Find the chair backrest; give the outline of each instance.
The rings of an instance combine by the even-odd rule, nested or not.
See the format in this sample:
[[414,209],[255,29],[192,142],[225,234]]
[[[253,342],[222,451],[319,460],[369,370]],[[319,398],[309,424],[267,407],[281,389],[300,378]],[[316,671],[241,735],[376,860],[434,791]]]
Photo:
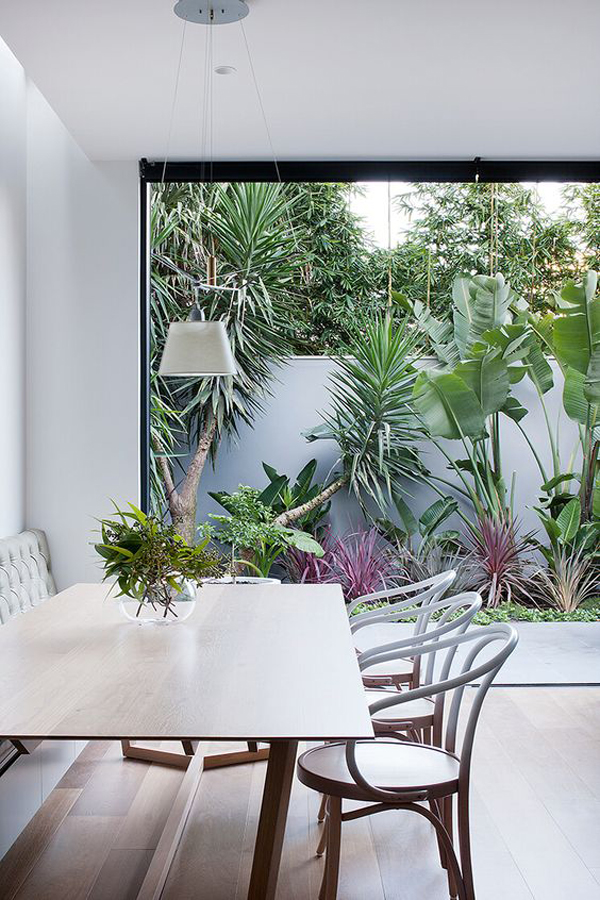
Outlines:
[[57,592],[51,571],[49,547],[44,532],[32,528],[16,536],[0,539],[0,623],[6,622],[9,618],[29,610]]
[[[430,604],[428,608],[428,627],[417,637],[433,649],[427,654],[426,671],[421,683],[425,685],[433,683],[436,670],[436,662],[440,639],[454,633],[461,634],[465,632],[482,605],[482,598],[477,592],[464,592]],[[414,635],[393,642],[370,648],[359,654],[358,659],[360,668],[363,672],[375,664],[406,658],[413,655],[410,650],[415,643]],[[420,660],[423,654],[416,654],[416,661]],[[404,610],[403,615],[408,616],[411,610]]]
[[[400,599],[386,605],[351,616],[351,631],[354,633],[362,628],[380,623],[396,622],[415,617],[414,636],[427,630],[432,612],[432,605],[442,597],[456,578],[456,571],[448,570],[422,581],[370,594],[356,600],[349,607],[349,614],[361,603],[367,603],[385,599],[392,600],[396,597]],[[421,662],[418,656],[413,663],[413,683],[419,684]]]
[[[384,590],[359,597],[348,606],[348,614],[352,633],[363,627],[380,622],[392,622],[407,616],[403,614],[405,610],[412,609],[410,616],[416,616],[415,635],[425,628],[429,617],[427,606],[442,597],[456,578],[456,571],[448,570],[423,581]],[[368,605],[382,600],[395,601],[383,606],[352,615],[353,611],[361,604]]]
[[[439,678],[435,683],[402,692],[390,692],[390,696],[376,701],[369,706],[372,716],[384,709],[396,707],[400,718],[403,704],[424,697],[435,698],[435,714],[439,721],[440,739],[433,742],[459,757],[459,783],[462,790],[468,787],[474,738],[483,702],[492,682],[518,643],[518,633],[512,625],[500,623],[480,628],[474,628],[462,634],[455,633],[437,640],[430,640],[427,635],[420,635],[408,650],[411,655],[423,655],[446,651]],[[349,741],[346,748],[346,757],[349,770],[354,780],[374,796],[388,802],[409,802],[423,799],[421,793],[404,794],[391,788],[383,789],[367,781],[361,772],[356,757],[356,749],[361,741]],[[465,689],[469,685],[473,685],[472,702],[467,714],[461,741],[458,747],[459,722]]]

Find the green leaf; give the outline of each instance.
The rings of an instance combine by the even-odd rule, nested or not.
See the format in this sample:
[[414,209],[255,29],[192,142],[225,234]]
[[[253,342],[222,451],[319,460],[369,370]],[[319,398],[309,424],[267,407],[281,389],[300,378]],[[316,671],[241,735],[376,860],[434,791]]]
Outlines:
[[312,554],[319,558],[324,555],[324,551],[320,544],[311,536],[305,532],[289,528],[281,528],[281,532],[284,533],[286,542],[290,545],[303,552]]
[[542,490],[548,493],[552,491],[561,484],[568,481],[580,478],[576,473],[564,473],[555,476],[544,483],[541,487]]
[[[597,348],[600,348],[600,297],[594,298],[597,282],[597,273],[590,271],[585,274],[581,284],[577,285],[572,281],[567,282],[560,295],[560,302],[554,327],[554,347],[557,357],[565,364],[573,368],[585,376],[588,372],[592,356]],[[597,396],[594,384],[597,372],[592,372],[590,398]]]
[[263,461],[262,464],[263,469],[270,481],[273,481],[280,477],[276,469]]
[[493,352],[489,352],[484,355],[458,364],[454,369],[454,373],[462,378],[476,395],[486,416],[493,414],[502,408],[507,398],[509,389],[509,378],[506,363]]
[[556,520],[556,523],[560,533],[560,538],[565,542],[571,541],[577,533],[581,519],[581,504],[578,498],[574,498],[563,508]]
[[540,347],[537,343],[533,343],[530,347],[527,359],[529,376],[540,393],[544,394],[553,387],[554,381],[552,369],[549,363]]
[[592,500],[592,510],[594,518],[600,520],[600,476],[597,475],[593,491]]
[[454,338],[460,352],[461,358],[465,356],[467,352],[471,336],[471,330],[473,319],[473,307],[469,289],[470,278],[458,276],[454,281],[452,287],[452,296],[454,307],[453,314],[454,334]]
[[500,411],[514,421],[518,422],[527,415],[527,411],[515,397],[511,396],[506,398],[506,400]]
[[418,530],[418,523],[410,508],[406,502],[397,492],[393,492],[392,495],[395,506],[409,536],[416,534]]
[[281,475],[270,483],[258,496],[258,501],[270,507],[288,483],[288,479],[285,475]]
[[452,498],[446,497],[436,501],[424,511],[419,520],[419,528],[423,537],[426,538],[444,521],[458,509],[458,502]]
[[563,406],[569,418],[584,425],[588,422],[589,405],[584,392],[585,377],[582,373],[571,367],[567,367],[565,373],[565,379],[563,391]]
[[235,501],[231,501],[231,495],[227,492],[216,492],[208,491],[208,495],[213,499],[230,514],[235,514]]
[[466,436],[476,440],[485,435],[485,418],[484,413],[475,393],[458,375],[448,372],[423,371],[417,377],[413,393],[414,404],[419,415],[432,435],[452,439],[460,439]]
[[590,357],[584,384],[584,396],[589,403],[595,405],[600,404],[600,338],[599,342],[592,351]]
[[393,302],[399,306],[403,310],[409,313],[413,313],[413,305],[411,301],[407,298],[405,294],[392,290],[391,295]]
[[298,475],[293,489],[295,494],[299,494],[306,491],[315,474],[317,466],[317,460],[313,458],[305,465]]

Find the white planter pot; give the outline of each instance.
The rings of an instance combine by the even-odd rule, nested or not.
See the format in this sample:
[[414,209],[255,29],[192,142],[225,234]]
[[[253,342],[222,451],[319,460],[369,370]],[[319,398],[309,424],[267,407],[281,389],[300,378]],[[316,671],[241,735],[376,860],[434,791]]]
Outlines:
[[219,578],[207,579],[203,582],[209,584],[236,584],[240,585],[245,584],[281,584],[281,579],[269,577],[267,578],[252,576],[236,576],[235,578],[231,576],[225,576]]

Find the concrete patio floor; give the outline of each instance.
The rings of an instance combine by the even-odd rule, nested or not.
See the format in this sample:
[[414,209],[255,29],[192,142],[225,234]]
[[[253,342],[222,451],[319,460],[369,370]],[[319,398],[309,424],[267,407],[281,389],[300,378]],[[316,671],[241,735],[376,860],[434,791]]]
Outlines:
[[[600,685],[600,622],[586,623],[548,623],[514,622],[520,637],[518,646],[501,671],[494,685]],[[378,627],[374,624],[363,632],[371,646],[382,642],[377,636]],[[412,626],[399,624],[399,638],[410,635]]]

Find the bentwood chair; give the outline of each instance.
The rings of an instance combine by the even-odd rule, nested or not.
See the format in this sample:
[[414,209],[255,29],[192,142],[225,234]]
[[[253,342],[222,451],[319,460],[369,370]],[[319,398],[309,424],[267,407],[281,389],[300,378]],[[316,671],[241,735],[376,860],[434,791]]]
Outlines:
[[[431,651],[427,653],[425,670],[421,682],[422,686],[433,685],[440,640],[454,634],[464,634],[482,605],[482,597],[474,592],[466,592],[437,602],[430,607],[431,614],[440,613],[439,618],[435,620],[436,627],[429,628],[419,636],[423,639],[423,647],[431,645]],[[439,744],[441,736],[438,728],[434,734],[435,714],[435,701],[427,696],[405,703],[399,708],[391,707],[383,709],[371,718],[376,735],[387,735],[406,732],[410,738],[428,743]],[[407,637],[392,643],[366,651],[359,656],[359,665],[364,677],[368,678],[368,674],[372,666],[380,667],[387,662],[394,663],[398,657],[414,644],[414,637]],[[381,699],[389,697],[390,690],[367,688],[368,701],[370,705]]]
[[[399,739],[420,741],[429,744],[439,745],[441,738],[440,729],[435,727],[435,701],[430,697],[425,696],[405,703],[399,710],[393,707],[382,710],[372,717],[373,730],[377,736],[393,736]],[[440,639],[453,633],[460,634],[464,633],[481,607],[482,599],[478,593],[466,592],[432,604],[431,613],[440,612],[440,617],[436,621],[436,627],[429,629],[421,635],[430,644],[435,645]],[[373,665],[380,666],[388,661],[393,664],[401,653],[414,642],[413,636],[365,652],[359,656],[359,665],[367,682],[369,667]],[[432,652],[428,653],[423,685],[434,684],[437,649],[433,646]],[[369,705],[390,696],[389,688],[374,689],[366,687]],[[321,824],[326,819],[328,798],[323,794],[317,818]],[[316,853],[320,857],[325,850],[327,830],[325,826],[318,843]]]
[[[358,653],[393,642],[398,639],[401,629],[397,625],[403,620],[415,618],[413,636],[419,635],[428,628],[432,610],[431,606],[443,596],[456,577],[456,573],[451,569],[423,581],[374,593],[358,598],[349,605],[350,626],[356,648]],[[395,671],[384,675],[371,671],[368,684],[373,687],[393,685],[399,688],[405,684],[412,688],[418,686],[420,675],[420,662],[418,658],[414,660],[407,656],[403,659],[397,658]],[[383,600],[396,600],[388,605],[352,615],[353,611],[361,604],[368,605]]]
[[[442,864],[447,870],[450,897],[460,900],[475,900],[470,843],[469,808],[470,771],[475,732],[484,699],[491,684],[518,641],[517,631],[510,625],[496,624],[432,641],[419,636],[409,651],[416,656],[445,651],[438,682],[403,692],[390,692],[369,707],[374,717],[393,707],[397,708],[423,698],[435,698],[435,724],[440,736],[439,746],[392,738],[331,743],[308,750],[299,757],[297,768],[298,779],[308,787],[329,796],[325,866],[319,900],[336,900],[338,884],[342,822],[387,810],[407,810],[425,817],[436,831]],[[467,685],[473,685],[472,699],[459,740],[459,719]],[[452,798],[457,795],[459,856],[455,850],[452,835]],[[368,805],[344,812],[341,805],[344,799],[361,802]]]

